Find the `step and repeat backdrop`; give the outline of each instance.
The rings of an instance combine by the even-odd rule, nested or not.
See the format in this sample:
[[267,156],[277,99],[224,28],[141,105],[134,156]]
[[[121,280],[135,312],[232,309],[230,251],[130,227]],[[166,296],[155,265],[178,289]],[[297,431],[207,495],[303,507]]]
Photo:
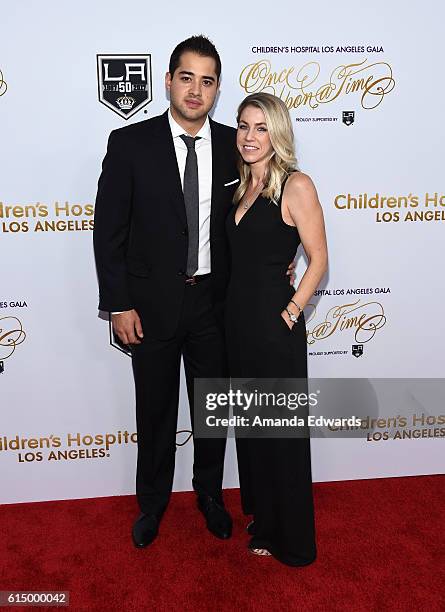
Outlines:
[[[192,14],[186,6],[134,1],[129,6],[115,0],[67,3],[27,0],[1,7],[0,54],[0,503],[127,494],[134,492],[136,445],[133,383],[130,358],[110,341],[108,316],[97,311],[98,295],[92,245],[95,192],[110,130],[160,114],[169,106],[163,83],[170,54],[177,43],[193,34],[206,33],[220,50],[223,66],[221,90],[211,116],[218,121],[235,126],[236,107],[249,92],[270,91],[288,105],[294,127],[300,168],[314,178],[324,210],[330,258],[329,272],[306,310],[309,369],[311,377],[363,379],[371,378],[430,379],[443,377],[445,339],[443,253],[445,194],[443,177],[444,99],[442,32],[444,9],[436,2],[358,2],[321,0],[317,5],[285,0],[278,6],[228,0],[223,5],[194,2]],[[408,418],[389,401],[373,411],[374,422],[360,438],[319,438],[311,440],[314,481],[368,478],[443,472],[444,420],[426,409],[421,396],[406,392],[413,414]],[[183,385],[178,423],[175,490],[191,489],[192,444],[188,408]],[[230,439],[227,452],[225,487],[237,486],[235,447]],[[301,277],[306,265],[304,254],[298,254],[297,277]]]

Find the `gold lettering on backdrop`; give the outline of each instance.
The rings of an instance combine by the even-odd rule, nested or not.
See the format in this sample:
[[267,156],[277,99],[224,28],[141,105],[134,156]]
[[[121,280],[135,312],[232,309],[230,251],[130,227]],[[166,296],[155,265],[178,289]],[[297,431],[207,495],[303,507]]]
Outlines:
[[0,69],[0,96],[4,95],[6,93],[7,89],[7,85],[3,77],[2,71]]
[[240,85],[247,94],[263,91],[274,94],[282,99],[289,109],[304,106],[314,109],[323,104],[327,104],[341,97],[353,94],[360,95],[361,106],[365,109],[373,109],[380,105],[384,97],[394,89],[395,83],[391,66],[386,62],[376,62],[369,64],[367,58],[361,62],[344,65],[340,65],[333,69],[327,82],[320,82],[320,63],[312,61],[307,63],[297,71],[295,67],[289,67],[274,72],[270,60],[259,60],[244,67],[239,78]]
[[2,360],[11,356],[14,352],[17,346],[25,340],[26,336],[21,323],[20,320],[15,317],[4,317],[0,319],[0,359]]
[[344,304],[332,307],[327,313],[324,321],[314,325],[311,329],[309,323],[314,319],[316,310],[314,305],[312,312],[307,321],[307,344],[313,344],[317,341],[325,339],[338,332],[346,331],[350,329],[354,330],[354,338],[355,342],[362,344],[371,340],[379,329],[380,329],[386,324],[386,318],[382,304],[374,301],[361,304],[359,299],[357,302]]

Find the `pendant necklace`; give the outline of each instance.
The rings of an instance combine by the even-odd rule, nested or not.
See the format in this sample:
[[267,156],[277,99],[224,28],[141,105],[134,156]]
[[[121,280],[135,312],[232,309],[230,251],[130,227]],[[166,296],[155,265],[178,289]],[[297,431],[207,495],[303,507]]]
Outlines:
[[251,196],[252,200],[249,202],[248,198],[243,205],[243,207],[246,211],[249,208],[256,199],[258,195],[262,190],[264,186],[262,181],[260,181]]

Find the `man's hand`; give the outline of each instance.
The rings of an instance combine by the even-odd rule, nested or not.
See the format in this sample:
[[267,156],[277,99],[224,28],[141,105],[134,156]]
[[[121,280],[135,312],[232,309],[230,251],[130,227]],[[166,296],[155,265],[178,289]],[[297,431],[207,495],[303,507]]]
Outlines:
[[140,344],[143,337],[143,332],[140,319],[135,309],[134,309],[117,314],[112,314],[112,323],[114,331],[124,345],[133,344]]
[[290,278],[290,285],[293,286],[295,282],[296,278],[295,270],[296,266],[295,262],[293,261],[292,261],[289,266],[286,273]]

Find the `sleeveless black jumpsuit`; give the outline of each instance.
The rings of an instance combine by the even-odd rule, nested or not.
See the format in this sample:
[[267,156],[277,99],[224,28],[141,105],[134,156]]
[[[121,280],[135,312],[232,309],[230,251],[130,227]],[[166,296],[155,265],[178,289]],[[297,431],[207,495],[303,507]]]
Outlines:
[[[235,220],[236,205],[228,215],[226,225],[232,260],[231,276],[227,295],[225,323],[230,376],[234,378],[292,378],[307,379],[307,353],[305,321],[302,313],[291,331],[280,315],[294,293],[286,273],[288,266],[295,256],[300,240],[297,229],[286,224],[281,217],[281,196],[277,205],[260,195],[236,225]],[[273,556],[283,563],[294,566],[306,565],[312,562],[316,556],[310,453],[310,442],[308,438],[236,438],[242,507],[245,514],[254,514],[255,534],[250,543],[251,547],[268,549]]]

